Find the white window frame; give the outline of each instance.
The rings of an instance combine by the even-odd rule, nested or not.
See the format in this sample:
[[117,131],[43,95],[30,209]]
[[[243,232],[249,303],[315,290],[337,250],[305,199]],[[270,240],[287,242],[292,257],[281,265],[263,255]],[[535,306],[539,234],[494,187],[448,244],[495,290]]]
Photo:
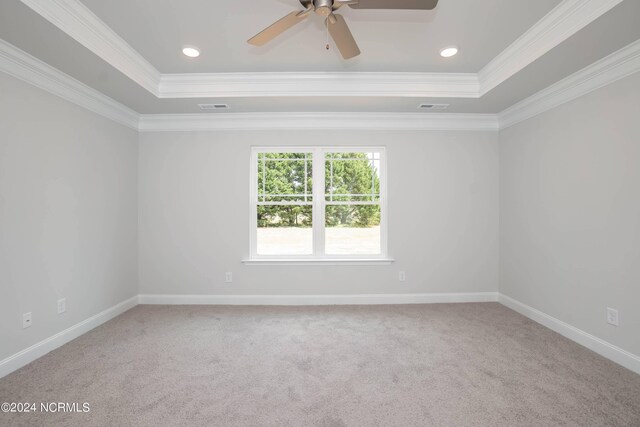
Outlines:
[[[250,258],[242,261],[246,264],[350,264],[360,265],[381,264],[389,264],[394,261],[388,256],[388,226],[386,152],[385,147],[376,146],[255,146],[251,148],[250,175]],[[381,253],[370,255],[331,255],[325,254],[325,210],[326,205],[325,192],[325,153],[346,153],[352,152],[379,153],[380,161],[380,203],[380,243]],[[263,153],[312,153],[312,177],[313,181],[312,196],[312,213],[313,253],[309,255],[258,255],[257,250],[257,207],[259,203],[258,178],[258,156]],[[367,202],[344,202],[344,204],[367,204]]]

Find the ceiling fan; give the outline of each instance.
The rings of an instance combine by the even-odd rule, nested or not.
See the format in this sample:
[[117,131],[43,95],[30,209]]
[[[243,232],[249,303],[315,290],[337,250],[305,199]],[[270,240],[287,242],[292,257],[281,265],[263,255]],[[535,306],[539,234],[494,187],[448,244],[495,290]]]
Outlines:
[[398,9],[421,10],[430,10],[436,7],[438,0],[299,0],[305,9],[301,11],[295,11],[285,16],[250,39],[248,43],[257,46],[262,46],[295,25],[304,20],[313,12],[325,18],[325,25],[344,59],[349,59],[361,54],[358,46],[343,17],[333,12],[346,5],[354,9]]

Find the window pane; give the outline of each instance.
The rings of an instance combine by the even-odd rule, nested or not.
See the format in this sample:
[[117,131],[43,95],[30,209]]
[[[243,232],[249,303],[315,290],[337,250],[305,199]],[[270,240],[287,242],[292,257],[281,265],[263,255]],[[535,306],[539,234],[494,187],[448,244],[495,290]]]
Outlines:
[[379,153],[327,153],[325,164],[325,196],[327,201],[357,201],[374,202],[379,201],[380,185],[380,166]]
[[262,255],[309,255],[313,253],[312,206],[269,206],[259,205],[257,211],[257,254]]
[[277,201],[311,201],[312,189],[312,157],[310,153],[259,153],[257,167],[258,201],[262,202]]
[[325,253],[333,255],[354,255],[381,254],[380,215],[380,205],[328,205],[325,211]]

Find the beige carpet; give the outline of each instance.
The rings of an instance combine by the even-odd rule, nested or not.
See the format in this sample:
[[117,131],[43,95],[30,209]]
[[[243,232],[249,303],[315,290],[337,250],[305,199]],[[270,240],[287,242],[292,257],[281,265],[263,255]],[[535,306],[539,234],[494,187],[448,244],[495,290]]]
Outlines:
[[90,413],[56,414],[0,414],[0,425],[163,426],[167,425],[266,426],[640,426],[640,377],[498,304],[496,303],[395,306],[287,307],[146,306],[137,307],[16,372],[0,380],[0,402],[89,402]]

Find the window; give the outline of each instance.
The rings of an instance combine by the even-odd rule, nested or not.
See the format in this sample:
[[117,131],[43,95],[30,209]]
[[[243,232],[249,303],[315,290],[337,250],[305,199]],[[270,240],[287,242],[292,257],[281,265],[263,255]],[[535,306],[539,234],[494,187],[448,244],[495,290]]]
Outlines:
[[257,147],[252,150],[251,171],[251,260],[323,261],[356,260],[386,260],[385,158],[383,148],[363,148],[289,147],[269,148]]

